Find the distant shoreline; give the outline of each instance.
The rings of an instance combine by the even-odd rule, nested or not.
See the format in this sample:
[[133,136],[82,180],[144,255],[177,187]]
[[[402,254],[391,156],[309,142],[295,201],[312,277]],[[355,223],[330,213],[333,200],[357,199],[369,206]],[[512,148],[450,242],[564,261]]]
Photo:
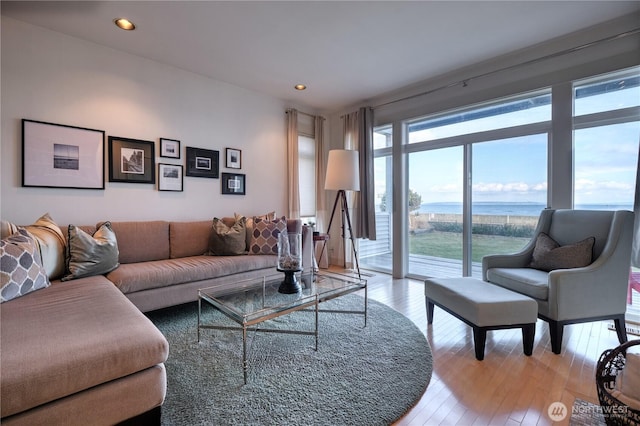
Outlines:
[[[541,211],[545,209],[547,205],[536,203],[519,203],[497,202],[479,202],[473,204],[472,215],[479,215],[516,216],[539,216]],[[462,214],[462,203],[423,203],[416,214]],[[600,210],[628,210],[633,211],[633,204],[612,204],[590,204],[576,205],[575,209]]]

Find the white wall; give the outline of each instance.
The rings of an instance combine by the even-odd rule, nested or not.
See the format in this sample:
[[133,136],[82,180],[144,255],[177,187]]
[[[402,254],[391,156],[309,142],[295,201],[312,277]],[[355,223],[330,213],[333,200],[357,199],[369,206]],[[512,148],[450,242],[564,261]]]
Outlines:
[[[102,220],[145,220],[152,219],[197,220],[240,213],[251,215],[275,210],[280,214],[286,214],[286,152],[285,107],[282,101],[208,78],[4,17],[1,22],[1,101],[0,218],[26,225],[48,211],[58,223],[92,224]],[[105,162],[105,190],[95,190],[21,187],[21,122],[22,118],[102,130],[106,130],[105,151],[109,135],[156,142],[156,162],[186,165],[185,146],[220,150],[220,171],[246,173],[247,196],[221,195],[221,179],[184,177],[184,192],[159,192],[154,184],[108,183],[108,158]],[[181,160],[159,158],[159,141],[160,137],[181,140]],[[242,149],[242,170],[228,170],[224,168],[225,147]]]

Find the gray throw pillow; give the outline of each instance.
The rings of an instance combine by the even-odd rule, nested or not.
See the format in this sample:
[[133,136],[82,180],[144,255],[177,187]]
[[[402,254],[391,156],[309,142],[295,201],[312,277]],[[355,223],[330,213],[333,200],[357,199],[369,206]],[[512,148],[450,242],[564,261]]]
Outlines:
[[82,277],[105,274],[115,269],[119,266],[119,252],[115,234],[112,229],[110,222],[104,222],[92,236],[85,232],[81,229],[74,225],[69,225],[68,230],[67,257],[67,268],[68,274],[62,278],[62,282]]
[[240,255],[245,253],[246,247],[246,218],[242,216],[236,217],[236,221],[233,226],[229,227],[220,219],[214,217],[209,242],[209,255]]
[[561,246],[554,240],[545,233],[540,233],[537,238],[530,267],[548,272],[557,269],[566,269],[584,267],[592,263],[593,253],[593,248],[595,241],[595,237],[589,237],[581,241],[569,245]]
[[43,266],[39,247],[34,237],[25,229],[19,227],[15,233],[0,241],[0,303],[14,299],[36,290],[48,287],[50,284]]

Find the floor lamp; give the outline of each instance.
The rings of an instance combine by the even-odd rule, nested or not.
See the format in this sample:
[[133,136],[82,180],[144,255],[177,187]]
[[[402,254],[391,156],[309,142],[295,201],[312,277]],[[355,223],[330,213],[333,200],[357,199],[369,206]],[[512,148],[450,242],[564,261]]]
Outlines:
[[[341,223],[341,235],[344,243],[345,235],[345,225],[347,227],[357,271],[359,279],[361,278],[358,258],[353,233],[346,194],[347,190],[360,191],[359,170],[359,156],[358,151],[350,150],[330,150],[328,157],[325,185],[326,190],[338,190],[327,230],[328,235],[331,229],[336,210],[340,205]],[[326,247],[327,241],[325,241],[321,252],[320,259],[321,259]],[[346,256],[346,246],[345,248],[345,258]]]

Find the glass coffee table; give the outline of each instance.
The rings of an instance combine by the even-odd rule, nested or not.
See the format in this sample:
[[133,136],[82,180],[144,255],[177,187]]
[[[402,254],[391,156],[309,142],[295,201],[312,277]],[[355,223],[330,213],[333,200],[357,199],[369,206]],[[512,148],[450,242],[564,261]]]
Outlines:
[[[364,324],[366,328],[367,314],[367,280],[325,271],[314,274],[304,274],[299,277],[302,290],[294,294],[279,293],[278,288],[284,279],[284,274],[276,273],[257,279],[240,281],[231,289],[223,289],[214,287],[198,289],[198,343],[200,339],[200,329],[242,330],[243,356],[242,360],[244,383],[247,384],[247,331],[273,332],[293,334],[310,335],[315,336],[315,350],[318,351],[318,312],[336,312],[364,315]],[[264,322],[290,313],[304,310],[311,310],[315,312],[315,330],[288,330],[264,328],[258,325]],[[324,310],[319,308],[320,303],[364,289],[363,309],[355,311],[333,310]],[[202,324],[201,319],[203,301],[220,311],[227,317],[237,323],[239,327],[214,324]]]

